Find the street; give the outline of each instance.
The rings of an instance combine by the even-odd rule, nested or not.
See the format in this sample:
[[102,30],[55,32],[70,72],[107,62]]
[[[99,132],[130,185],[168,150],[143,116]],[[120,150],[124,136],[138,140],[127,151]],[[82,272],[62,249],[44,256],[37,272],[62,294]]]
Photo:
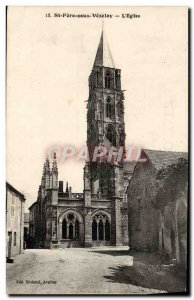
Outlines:
[[13,264],[7,264],[7,293],[10,294],[139,294],[162,293],[171,291],[170,289],[177,291],[183,291],[184,287],[182,283],[182,279],[175,278],[171,271],[167,279],[167,274],[165,270],[158,267],[149,265],[148,258],[140,256],[134,257],[129,255],[128,247],[120,247],[85,248],[47,249],[35,249],[25,250],[24,254],[17,255]]

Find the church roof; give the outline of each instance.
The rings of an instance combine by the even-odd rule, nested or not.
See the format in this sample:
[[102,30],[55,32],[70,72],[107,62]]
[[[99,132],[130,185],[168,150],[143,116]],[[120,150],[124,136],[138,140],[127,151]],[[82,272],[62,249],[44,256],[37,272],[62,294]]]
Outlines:
[[115,67],[111,52],[110,53],[110,49],[106,39],[104,31],[102,29],[102,32],[100,40],[97,51],[93,67],[100,67],[102,66],[111,68],[115,68]]
[[[182,159],[188,160],[188,153],[184,152],[176,152],[168,151],[154,150],[142,149],[141,154],[141,158],[145,158],[145,155],[156,169],[158,171],[169,166],[174,163],[176,163],[179,159],[183,158]],[[130,161],[124,163],[124,171],[125,175],[130,174],[132,175],[135,169],[137,162],[138,161]],[[143,164],[142,161],[141,164]]]
[[184,152],[179,152],[165,151],[151,150],[143,149],[143,151],[148,157],[157,170],[159,170],[168,166],[176,162],[181,158],[188,160],[188,153]]

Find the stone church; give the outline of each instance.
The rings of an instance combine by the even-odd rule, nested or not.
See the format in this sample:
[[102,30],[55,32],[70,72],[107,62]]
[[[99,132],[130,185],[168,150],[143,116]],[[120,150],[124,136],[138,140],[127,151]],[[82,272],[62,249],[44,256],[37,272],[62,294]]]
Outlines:
[[44,247],[48,248],[59,247],[88,247],[106,245],[128,245],[128,222],[127,199],[127,187],[131,174],[130,170],[124,162],[101,160],[93,161],[92,156],[93,150],[95,146],[102,145],[106,147],[114,146],[116,148],[125,146],[124,100],[124,96],[121,86],[121,70],[116,68],[107,42],[103,30],[102,32],[96,55],[89,79],[89,95],[87,103],[87,144],[89,151],[89,159],[86,163],[84,169],[84,188],[83,193],[73,193],[72,188],[67,185],[64,190],[63,181],[58,181],[58,176],[57,159],[55,154],[51,167],[48,157],[44,165],[42,179],[38,194],[37,201],[30,206],[30,235],[35,241],[36,247]]

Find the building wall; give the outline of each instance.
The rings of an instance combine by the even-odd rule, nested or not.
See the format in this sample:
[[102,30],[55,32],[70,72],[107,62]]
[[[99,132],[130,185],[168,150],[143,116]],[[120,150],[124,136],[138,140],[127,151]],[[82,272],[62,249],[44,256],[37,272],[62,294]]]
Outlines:
[[159,242],[159,249],[160,253],[165,253],[168,257],[172,259],[176,259],[177,262],[181,264],[186,265],[187,250],[187,192],[183,190],[183,193],[176,198],[176,201],[170,202],[161,210],[159,211],[160,215],[160,219]]
[[121,227],[122,241],[122,245],[128,245],[129,243],[128,225],[128,209],[124,207],[121,207]]
[[150,161],[142,163],[142,162],[137,163],[130,184],[128,191],[128,205],[129,237],[129,246],[136,249],[140,250],[153,251],[157,251],[159,245],[158,238],[158,212],[153,208],[151,204],[153,197],[153,191],[152,186],[155,181],[156,172]]
[[187,224],[188,226],[187,219],[187,212],[188,214],[187,207],[188,209],[187,202],[187,193],[188,195],[187,188],[186,188],[177,200],[176,210],[177,212],[177,224],[178,232],[179,252],[179,259],[180,263],[186,266],[187,260]]
[[7,241],[6,256],[8,256],[8,250],[9,238],[8,234],[10,231],[12,240],[11,243],[11,257],[13,257],[18,254],[23,252],[23,245],[24,225],[24,203],[17,194],[8,189],[7,192],[7,216],[6,220],[7,224],[6,228],[7,232]]
[[[177,188],[176,181],[174,186],[170,186],[170,191],[163,195],[160,194],[160,198],[156,197],[159,190],[157,171],[150,160],[145,163],[137,163],[130,184],[128,191],[129,231],[129,246],[137,250],[155,252],[156,250],[170,259],[175,259],[179,263],[186,264],[187,242],[187,189],[181,190],[175,197],[173,189]],[[169,186],[167,188],[164,181],[163,188],[166,192]],[[160,184],[163,183],[160,179]]]

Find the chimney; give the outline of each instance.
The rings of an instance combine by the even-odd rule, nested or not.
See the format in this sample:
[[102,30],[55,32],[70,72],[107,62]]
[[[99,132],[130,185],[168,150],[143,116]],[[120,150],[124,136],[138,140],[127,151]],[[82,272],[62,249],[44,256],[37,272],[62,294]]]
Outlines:
[[63,192],[63,181],[59,181],[59,192]]

